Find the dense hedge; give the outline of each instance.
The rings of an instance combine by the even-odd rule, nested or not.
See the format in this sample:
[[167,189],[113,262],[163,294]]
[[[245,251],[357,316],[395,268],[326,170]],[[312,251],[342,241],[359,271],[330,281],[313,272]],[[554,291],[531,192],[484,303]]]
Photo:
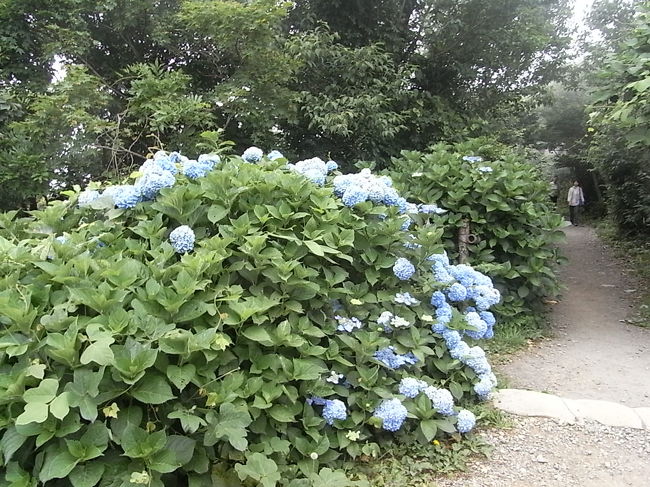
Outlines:
[[471,343],[491,336],[495,320],[488,309],[500,299],[489,278],[466,266],[453,266],[440,251],[441,230],[422,226],[410,235],[405,214],[430,211],[408,204],[391,186],[391,181],[368,173],[332,178],[337,164],[313,159],[288,166],[279,153],[265,157],[255,148],[222,163],[217,156],[203,156],[194,162],[175,154],[159,153],[142,167],[133,185],[88,188],[21,219],[14,213],[0,215],[0,444],[5,482],[13,486],[44,484],[48,486],[210,485],[282,486],[362,485],[334,468],[344,459],[375,455],[392,443],[424,442],[470,431],[476,419],[466,407],[489,394],[496,382],[482,350]]
[[408,198],[426,203],[433,202],[448,211],[437,220],[444,229],[445,250],[455,259],[457,255],[458,228],[467,220],[470,224],[471,232],[479,238],[478,244],[470,245],[469,263],[488,271],[503,292],[505,302],[511,312],[519,312],[523,306],[530,308],[539,304],[544,296],[553,296],[559,290],[554,268],[561,260],[556,244],[563,240],[562,219],[554,210],[550,200],[550,188],[548,182],[543,180],[536,167],[527,162],[521,154],[486,137],[452,145],[441,143],[434,146],[427,152],[403,151],[401,157],[393,160],[391,174],[397,187]]

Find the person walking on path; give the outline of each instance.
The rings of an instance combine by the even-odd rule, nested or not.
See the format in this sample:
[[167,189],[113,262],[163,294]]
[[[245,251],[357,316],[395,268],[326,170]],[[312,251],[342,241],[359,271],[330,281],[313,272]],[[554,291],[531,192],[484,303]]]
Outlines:
[[577,226],[578,224],[578,208],[584,204],[584,195],[577,179],[573,184],[573,186],[568,190],[567,200],[569,207],[570,218],[571,224]]

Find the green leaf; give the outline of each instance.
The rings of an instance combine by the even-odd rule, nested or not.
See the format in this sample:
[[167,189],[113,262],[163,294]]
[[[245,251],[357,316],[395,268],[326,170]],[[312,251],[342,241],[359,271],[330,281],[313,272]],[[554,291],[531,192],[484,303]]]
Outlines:
[[39,478],[42,482],[46,482],[52,479],[61,478],[65,478],[76,466],[79,460],[73,456],[67,451],[62,451],[56,454],[53,454],[54,450],[52,448],[46,455],[45,460],[39,474]]
[[112,337],[104,336],[87,347],[81,355],[80,362],[85,365],[91,362],[94,362],[102,366],[112,365],[114,360],[114,355],[110,347],[115,341]]
[[35,388],[26,390],[23,395],[23,399],[28,403],[49,403],[56,395],[59,384],[56,379],[49,378],[41,381],[41,383]]
[[295,421],[295,414],[286,406],[277,404],[268,410],[268,414],[274,419],[279,422],[289,423]]
[[273,345],[273,340],[272,338],[266,329],[260,326],[250,326],[242,331],[242,335],[250,340],[261,343],[265,345],[269,346]]
[[81,465],[77,465],[69,474],[69,479],[73,487],[94,487],[100,481],[105,469],[105,464],[99,460],[94,462],[87,462]]
[[264,487],[275,487],[281,478],[280,474],[278,471],[277,464],[272,460],[260,453],[253,453],[248,455],[246,464],[239,464],[235,465],[235,470],[239,476],[240,480],[244,481],[250,478],[257,482]]
[[167,401],[174,399],[174,395],[167,381],[163,376],[158,374],[148,373],[139,381],[131,391],[131,395],[136,399],[146,404],[161,404]]
[[54,399],[50,404],[50,411],[56,418],[60,420],[64,419],[67,415],[70,409],[69,404],[69,392],[63,392]]
[[434,420],[424,420],[420,422],[420,428],[424,436],[428,442],[432,441],[435,437],[437,432],[437,426]]
[[187,386],[194,377],[196,373],[196,367],[191,364],[186,364],[181,367],[171,365],[167,367],[167,376],[172,383],[181,391]]
[[23,413],[18,416],[16,420],[16,425],[26,425],[32,423],[42,423],[47,420],[48,416],[48,405],[43,403],[37,403],[28,403],[25,405]]
[[220,406],[218,415],[211,411],[205,416],[209,426],[204,438],[204,446],[213,446],[219,439],[224,438],[236,449],[240,451],[245,451],[248,445],[247,438],[247,427],[251,424],[252,420],[246,406],[238,407],[230,403],[225,403]]
[[21,435],[17,431],[14,425],[7,427],[0,443],[0,451],[4,460],[4,465],[7,465],[16,451],[22,446],[28,437]]
[[320,361],[305,359],[293,359],[293,370],[292,379],[297,380],[315,380],[319,378],[329,370]]

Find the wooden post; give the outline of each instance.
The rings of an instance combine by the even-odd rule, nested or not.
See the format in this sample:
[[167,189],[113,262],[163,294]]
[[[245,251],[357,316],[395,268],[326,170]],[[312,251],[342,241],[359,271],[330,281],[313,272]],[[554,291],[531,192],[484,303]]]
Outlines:
[[462,264],[467,262],[469,255],[469,250],[467,245],[470,233],[470,225],[468,219],[463,219],[461,225],[458,230],[458,242],[459,262]]

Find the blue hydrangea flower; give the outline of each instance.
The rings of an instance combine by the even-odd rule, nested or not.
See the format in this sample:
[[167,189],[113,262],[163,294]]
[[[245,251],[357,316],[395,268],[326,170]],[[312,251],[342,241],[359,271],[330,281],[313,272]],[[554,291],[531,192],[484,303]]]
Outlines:
[[328,425],[332,425],[334,422],[334,420],[343,420],[347,419],[347,414],[345,404],[341,400],[336,399],[332,400],[326,400],[322,413],[322,416],[325,420]]
[[326,175],[317,170],[308,170],[301,173],[313,183],[319,186],[323,186],[326,181]]
[[459,302],[464,301],[467,297],[467,289],[462,284],[458,283],[453,283],[447,290],[447,295],[450,301],[455,302]]
[[483,160],[483,158],[479,156],[464,156],[462,159],[465,161],[473,163],[480,162],[484,161]]
[[262,150],[256,147],[250,147],[245,150],[241,157],[245,161],[249,163],[257,163],[262,159],[264,154]]
[[336,162],[332,160],[328,160],[326,164],[326,168],[328,172],[331,172],[337,170],[339,166]]
[[87,190],[79,194],[78,201],[78,206],[81,207],[89,205],[100,197],[100,193],[95,190]]
[[436,280],[441,283],[448,283],[453,282],[454,278],[449,272],[447,267],[442,264],[438,262],[435,262],[432,267],[434,274]]
[[199,178],[204,177],[209,170],[207,166],[198,162],[194,160],[190,160],[182,163],[181,170],[182,174],[191,179],[195,179]]
[[398,192],[394,188],[387,186],[384,192],[383,199],[383,203],[388,206],[397,206],[399,202],[400,197]]
[[457,419],[456,428],[459,433],[467,433],[473,429],[476,423],[476,419],[474,414],[470,410],[462,409],[458,414]]
[[344,205],[351,207],[355,206],[355,205],[366,201],[368,197],[368,192],[364,188],[357,186],[349,186],[345,191],[341,199]]
[[376,359],[391,369],[395,370],[405,365],[412,365],[418,362],[418,360],[411,352],[403,355],[396,354],[394,351],[394,347],[390,346],[389,347],[376,351],[373,356]]
[[436,317],[439,323],[446,325],[452,320],[453,314],[453,308],[449,304],[445,303],[436,309]]
[[440,291],[435,291],[432,295],[430,302],[432,306],[436,307],[436,308],[444,306],[446,303],[446,298],[444,294]]
[[337,330],[340,331],[351,332],[362,327],[362,322],[358,319],[354,317],[352,318],[348,318],[336,315],[335,318],[338,323]]
[[441,208],[434,204],[420,204],[418,208],[419,212],[423,214],[443,214],[447,212],[447,210]]
[[138,202],[143,201],[139,189],[132,185],[124,185],[109,188],[103,193],[107,194],[108,193],[112,198],[117,208],[126,209],[135,207]]
[[403,378],[400,382],[398,389],[399,393],[409,398],[414,398],[422,391],[428,387],[428,385],[425,381],[413,378]]
[[479,376],[479,382],[475,384],[473,388],[475,392],[482,401],[488,399],[492,391],[497,384],[497,380],[493,373],[485,374]]
[[451,357],[457,360],[461,360],[468,354],[470,349],[469,345],[465,342],[461,340],[454,347],[449,350]]
[[60,236],[56,236],[54,240],[61,244],[65,244],[67,241],[67,237],[66,237],[62,235]]
[[213,170],[215,166],[221,163],[221,159],[219,155],[215,154],[201,154],[198,158],[197,162],[205,167],[209,171]]
[[481,311],[488,310],[492,306],[498,304],[501,298],[500,293],[496,288],[490,286],[484,285],[475,286],[472,290],[472,297],[476,304],[477,309]]
[[175,184],[176,180],[173,174],[168,171],[162,170],[159,172],[147,172],[135,182],[135,187],[137,188],[144,199],[150,200],[154,199],[160,190],[167,187],[171,187]]
[[406,292],[404,293],[396,293],[395,298],[394,296],[394,301],[399,304],[403,304],[409,306],[414,306],[420,304],[420,301],[414,298],[410,293]]
[[278,159],[284,158],[283,154],[277,150],[272,150],[267,156],[268,159],[272,161],[274,161]]
[[427,260],[432,262],[441,264],[442,266],[446,267],[450,265],[450,262],[446,252],[444,252],[440,254],[433,254],[428,257],[427,256]]
[[475,346],[469,349],[460,360],[468,366],[478,375],[488,374],[492,372],[491,367],[486,357],[484,351],[481,347]]
[[383,202],[386,186],[379,182],[375,182],[367,186],[368,194],[368,199],[374,203],[378,204]]
[[403,224],[401,226],[401,230],[403,231],[407,231],[410,227],[413,222],[412,218],[406,217],[404,220]]
[[193,250],[195,241],[195,235],[192,229],[186,225],[178,227],[171,232],[169,236],[169,239],[172,246],[177,253],[186,253]]
[[479,314],[480,318],[484,321],[485,321],[488,326],[493,326],[496,324],[496,320],[492,312],[486,311],[480,311]]
[[442,334],[448,349],[450,350],[456,347],[460,343],[462,339],[460,333],[455,330],[445,330]]
[[394,317],[393,313],[392,313],[388,311],[383,311],[377,320],[377,323],[381,326],[387,331],[393,331],[388,329],[390,329],[390,322],[393,318]]
[[425,395],[431,400],[433,408],[440,414],[447,416],[454,415],[454,403],[452,394],[446,389],[439,389],[429,385],[424,391]]
[[399,399],[394,398],[389,400],[383,400],[379,406],[374,410],[374,416],[375,416],[383,420],[382,428],[388,431],[394,432],[400,429],[407,416],[408,412]]
[[486,322],[482,320],[479,314],[475,312],[468,312],[465,316],[465,320],[468,325],[473,328],[465,330],[466,335],[470,336],[472,338],[476,339],[480,339],[484,337],[484,335],[488,328],[488,326]]
[[169,158],[172,163],[175,164],[181,161],[181,155],[177,152],[173,152],[169,154]]
[[493,168],[488,166],[480,166],[482,167],[478,167],[478,171],[485,173],[489,173],[493,172]]
[[407,280],[411,278],[415,272],[415,268],[411,262],[405,258],[398,258],[396,262],[393,267],[393,272],[396,277],[401,280]]

